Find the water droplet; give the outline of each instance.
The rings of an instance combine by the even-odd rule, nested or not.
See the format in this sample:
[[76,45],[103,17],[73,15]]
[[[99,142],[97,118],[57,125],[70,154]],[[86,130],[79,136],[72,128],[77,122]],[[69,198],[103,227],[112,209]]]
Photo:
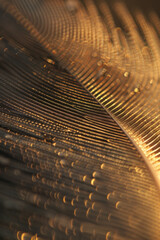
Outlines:
[[124,72],[124,77],[128,77],[129,76],[129,72],[125,71],[127,72]]
[[19,230],[17,233],[17,240],[21,240],[21,234],[22,234]]
[[108,79],[112,77],[109,73],[107,76]]
[[88,217],[90,213],[91,209],[89,207],[86,213],[86,217]]
[[121,202],[119,201],[117,201],[115,207],[116,205],[117,210],[120,206]]
[[90,193],[89,195],[89,199],[92,200],[93,194],[94,193]]
[[100,66],[98,67],[102,66],[103,62],[104,61],[100,60],[97,62],[97,66]]
[[66,196],[63,197],[63,202],[66,203],[67,201],[66,200]]
[[135,93],[138,93],[139,92],[139,88],[136,87],[134,90]]
[[111,232],[107,232],[106,236],[106,240],[109,240],[111,236]]
[[32,236],[33,235],[31,235],[28,233],[23,233],[21,236],[21,240],[30,240]]
[[67,161],[65,160],[60,160],[60,161],[61,166],[66,166],[67,165]]
[[71,201],[71,205],[74,206],[76,201],[77,200],[73,199]]
[[85,182],[87,178],[86,174],[84,177],[83,175],[83,181]]
[[54,50],[52,50],[52,54],[56,54],[57,52]]
[[51,64],[55,64],[55,62],[51,59],[47,59],[47,62]]
[[151,86],[153,83],[153,79],[151,79],[150,82]]
[[99,178],[100,177],[100,173],[96,171],[95,172],[94,171],[92,175],[93,177],[94,178]]
[[101,169],[104,169],[105,167],[105,163],[101,164]]
[[107,196],[107,200],[109,200],[111,195],[111,193],[108,193]]
[[93,185],[94,186],[96,181],[95,178],[91,180],[91,185]]
[[87,209],[88,206],[88,200],[84,200],[84,204]]
[[77,214],[77,207],[74,211],[74,216],[78,215]]

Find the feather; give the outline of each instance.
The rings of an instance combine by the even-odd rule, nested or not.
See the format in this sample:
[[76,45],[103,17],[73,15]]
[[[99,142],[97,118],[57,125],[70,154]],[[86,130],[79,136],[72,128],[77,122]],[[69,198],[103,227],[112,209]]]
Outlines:
[[108,239],[123,240],[132,239],[160,239],[160,203],[159,199],[160,177],[160,169],[159,162],[160,158],[159,109],[160,97],[159,73],[160,65],[159,30],[160,22],[155,10],[142,9],[137,2],[136,8],[131,4],[120,1],[88,0],[82,1],[64,0],[0,0],[0,32],[1,36],[0,43],[0,97],[1,101],[0,130],[0,148],[1,152],[0,161],[0,204],[1,208],[0,235],[2,239],[20,239],[24,240],[45,239]]

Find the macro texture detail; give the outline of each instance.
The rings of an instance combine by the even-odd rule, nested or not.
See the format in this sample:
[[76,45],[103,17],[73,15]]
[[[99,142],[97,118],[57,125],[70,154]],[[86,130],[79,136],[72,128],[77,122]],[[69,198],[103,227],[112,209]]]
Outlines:
[[160,99],[160,22],[158,12],[160,5],[153,2],[152,7],[132,1],[88,0],[0,0],[0,152],[0,239],[8,240],[12,239],[25,240],[81,240],[133,240],[160,240]]

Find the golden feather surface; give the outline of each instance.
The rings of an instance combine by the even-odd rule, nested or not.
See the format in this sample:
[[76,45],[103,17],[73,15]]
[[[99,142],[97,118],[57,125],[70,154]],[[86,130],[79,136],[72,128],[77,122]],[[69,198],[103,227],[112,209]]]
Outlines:
[[159,70],[160,58],[159,39],[160,23],[156,12],[151,10],[144,14],[140,8],[131,9],[122,1],[76,1],[48,0],[44,1],[22,0],[0,0],[1,14],[1,33],[2,37],[0,41],[1,55],[0,61],[1,97],[1,142],[0,146],[2,153],[0,160],[1,168],[1,185],[0,189],[2,214],[0,225],[2,239],[21,239],[25,240],[42,239],[135,239],[160,239],[160,204],[159,193],[160,179],[159,152],[160,142],[159,127],[160,79]]

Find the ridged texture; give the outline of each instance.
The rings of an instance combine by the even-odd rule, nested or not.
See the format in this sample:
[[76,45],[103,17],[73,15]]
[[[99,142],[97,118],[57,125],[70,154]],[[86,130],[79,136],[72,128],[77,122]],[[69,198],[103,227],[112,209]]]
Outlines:
[[[156,169],[156,181],[159,186],[159,153],[160,143],[158,125],[159,127],[159,118],[157,115],[159,112],[159,99],[156,98],[160,95],[159,78],[159,58],[160,54],[158,34],[158,27],[160,23],[155,12],[148,14],[151,20],[145,18],[142,13],[138,10],[134,12],[135,21],[123,3],[119,2],[113,3],[113,16],[115,15],[118,23],[115,25],[110,9],[104,0],[95,2],[91,0],[81,3],[77,1],[49,1],[36,2],[31,0],[23,1],[13,0],[15,1],[5,1],[6,9],[38,39],[59,61],[61,65],[77,78],[83,85],[100,103],[107,111],[111,113],[126,132],[149,160],[149,168],[152,163],[153,172]],[[13,6],[8,3],[13,2]],[[118,26],[122,26],[125,31]]]
[[1,15],[0,33],[2,37],[0,41],[0,86],[1,112],[0,147],[1,151],[0,164],[0,203],[1,207],[0,232],[1,239],[20,239],[24,240],[45,239],[113,239],[118,240],[137,239],[160,239],[159,158],[159,99],[160,94],[159,75],[159,19],[155,12],[151,11],[144,17],[140,10],[129,12],[123,2],[87,1],[76,1],[48,0],[44,1],[22,0],[0,0]]

